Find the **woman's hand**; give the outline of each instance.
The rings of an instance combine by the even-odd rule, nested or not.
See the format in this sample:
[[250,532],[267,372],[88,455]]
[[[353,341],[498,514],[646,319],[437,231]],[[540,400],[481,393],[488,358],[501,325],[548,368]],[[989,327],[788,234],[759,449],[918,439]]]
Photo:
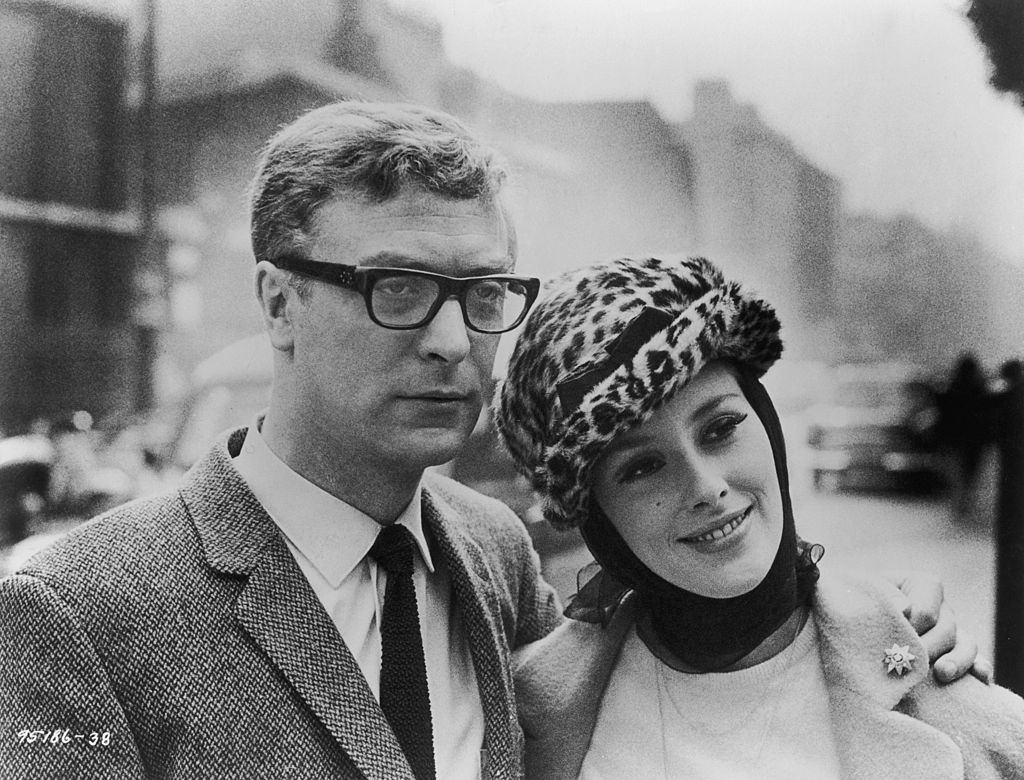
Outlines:
[[933,575],[919,572],[905,573],[890,572],[885,576],[901,590],[908,600],[904,613],[921,638],[922,642],[927,650],[935,678],[941,683],[952,682],[969,672],[986,684],[991,683],[993,675],[992,664],[988,659],[978,657],[978,644],[971,635],[957,629],[955,617],[951,608],[944,599],[944,590],[941,581]]

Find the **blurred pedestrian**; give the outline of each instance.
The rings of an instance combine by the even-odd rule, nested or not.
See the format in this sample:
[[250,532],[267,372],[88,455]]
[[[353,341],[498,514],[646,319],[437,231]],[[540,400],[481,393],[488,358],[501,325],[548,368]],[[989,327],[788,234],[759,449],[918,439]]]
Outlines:
[[938,399],[938,411],[937,436],[951,463],[952,489],[951,503],[956,517],[962,520],[970,519],[978,511],[976,489],[983,454],[990,441],[991,424],[987,383],[979,361],[968,351],[957,360],[949,383]]

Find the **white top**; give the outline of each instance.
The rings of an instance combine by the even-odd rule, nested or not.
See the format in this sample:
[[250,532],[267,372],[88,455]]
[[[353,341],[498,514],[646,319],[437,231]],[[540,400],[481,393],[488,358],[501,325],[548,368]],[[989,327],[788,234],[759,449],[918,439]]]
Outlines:
[[819,656],[817,632],[813,618],[808,620],[792,645],[773,658],[750,668],[728,673],[689,674],[678,672],[660,662],[632,630],[625,642],[605,692],[591,744],[583,764],[581,778],[661,778],[692,777],[707,780],[737,780],[749,778],[825,779],[841,777],[830,717],[828,693]]
[[[381,527],[374,519],[311,483],[292,470],[270,450],[254,421],[233,464],[281,531],[294,558],[361,669],[374,696],[379,699],[381,659],[380,622],[387,574],[367,555]],[[457,613],[451,609],[452,597],[449,576],[443,561],[432,561],[423,531],[421,519],[421,491],[418,486],[413,499],[395,522],[405,525],[415,538],[422,557],[415,560],[414,581],[418,603],[432,713],[435,762],[438,777],[479,778],[484,732],[483,711],[466,633]]]

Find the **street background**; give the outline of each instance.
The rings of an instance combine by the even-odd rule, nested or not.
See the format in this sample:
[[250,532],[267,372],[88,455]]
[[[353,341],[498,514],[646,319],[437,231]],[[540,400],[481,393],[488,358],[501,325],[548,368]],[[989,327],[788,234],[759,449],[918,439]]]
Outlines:
[[[928,571],[942,578],[960,623],[992,654],[998,450],[1019,449],[1024,433],[1001,422],[1014,362],[1024,355],[1024,12],[984,27],[978,15],[1022,6],[1000,0],[666,0],[293,0],[0,0],[0,267],[6,286],[0,309],[0,566],[12,566],[79,522],[114,504],[171,487],[219,430],[248,422],[268,397],[269,355],[252,293],[246,190],[259,149],[275,130],[309,108],[342,99],[405,100],[449,110],[503,152],[515,176],[508,194],[519,238],[518,271],[544,278],[610,255],[705,254],[778,307],[787,354],[772,372],[787,428],[798,531],[827,548],[823,566]],[[578,546],[537,526],[532,495],[495,450],[494,433],[485,416],[452,474],[507,501],[533,532],[552,581],[565,598],[587,556]],[[979,484],[961,491],[941,420],[958,408],[986,441]],[[974,407],[949,402],[953,368],[967,355],[978,363]],[[494,373],[499,377],[515,336],[503,339]],[[1024,508],[1001,527],[1024,528]],[[1009,479],[1024,486],[1024,458]]]

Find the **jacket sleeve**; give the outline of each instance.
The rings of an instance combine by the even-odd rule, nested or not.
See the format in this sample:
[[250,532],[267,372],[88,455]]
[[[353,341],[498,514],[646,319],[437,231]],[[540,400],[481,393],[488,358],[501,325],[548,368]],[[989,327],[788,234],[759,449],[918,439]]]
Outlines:
[[900,704],[899,709],[937,728],[951,738],[963,755],[964,775],[968,779],[1024,777],[1024,700],[1013,692],[995,685],[987,685],[969,676],[941,687],[930,675]]
[[142,778],[145,774],[137,746],[99,655],[75,617],[74,611],[40,578],[16,574],[0,581],[0,766],[4,777],[55,777]]
[[533,546],[529,536],[524,531],[521,536],[523,549],[520,555],[519,595],[517,628],[513,649],[546,636],[562,622],[561,607],[558,597],[553,587],[544,580],[541,571],[540,558]]

